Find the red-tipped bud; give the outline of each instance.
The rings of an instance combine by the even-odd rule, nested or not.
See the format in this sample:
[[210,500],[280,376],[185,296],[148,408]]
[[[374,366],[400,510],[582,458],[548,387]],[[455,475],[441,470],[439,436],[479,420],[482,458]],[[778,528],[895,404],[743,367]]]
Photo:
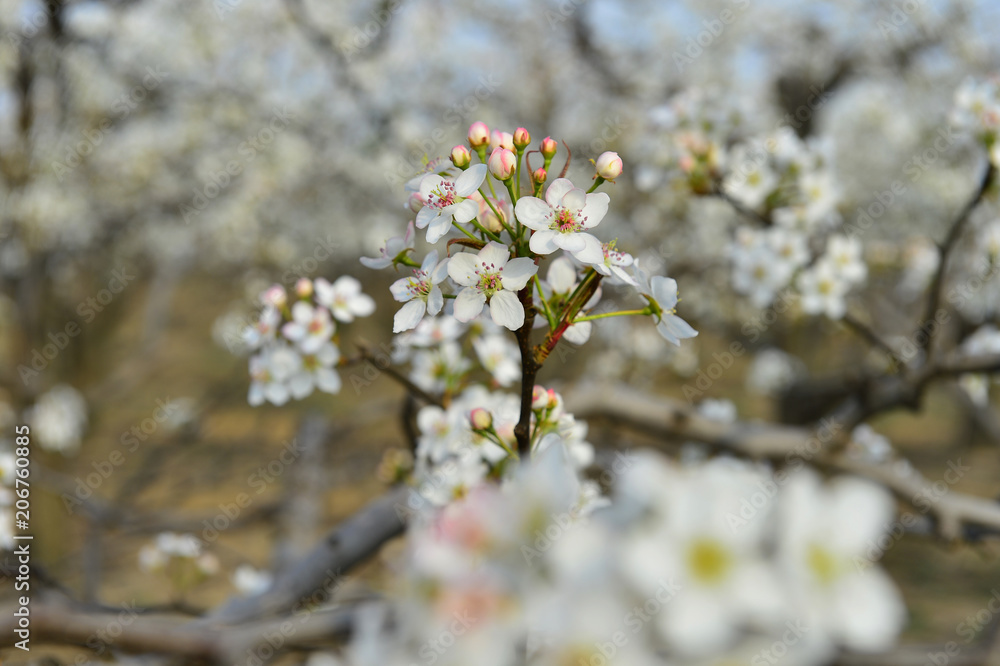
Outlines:
[[295,291],[299,298],[306,299],[310,297],[313,293],[313,284],[311,280],[303,277],[296,282]]
[[512,134],[508,132],[503,132],[499,130],[494,130],[491,135],[491,149],[502,148],[513,151],[515,147]]
[[557,151],[557,142],[550,137],[547,137],[541,141],[541,153],[546,160],[551,160],[555,155]]
[[490,156],[488,162],[488,167],[491,174],[499,180],[504,181],[509,180],[513,176],[516,166],[516,156],[511,150],[501,147],[497,147]]
[[493,424],[493,418],[491,413],[484,408],[475,408],[470,413],[470,424],[473,430],[478,431],[482,431],[490,429]]
[[540,167],[531,173],[531,178],[533,183],[537,185],[544,183],[547,179],[547,172],[544,168]]
[[475,149],[487,145],[490,141],[490,131],[487,125],[481,121],[476,121],[470,127],[468,133],[468,140],[471,147]]
[[515,131],[512,138],[513,144],[517,149],[522,149],[528,146],[531,142],[531,138],[528,130],[522,127],[518,127]]
[[532,409],[536,410],[545,408],[548,406],[549,398],[547,391],[542,385],[534,385],[532,393]]
[[616,152],[610,151],[606,151],[600,155],[595,163],[595,167],[597,175],[606,180],[613,182],[623,172],[623,163],[621,158]]
[[467,168],[471,162],[471,154],[468,148],[463,145],[456,145],[452,150],[449,157],[455,166],[461,169]]

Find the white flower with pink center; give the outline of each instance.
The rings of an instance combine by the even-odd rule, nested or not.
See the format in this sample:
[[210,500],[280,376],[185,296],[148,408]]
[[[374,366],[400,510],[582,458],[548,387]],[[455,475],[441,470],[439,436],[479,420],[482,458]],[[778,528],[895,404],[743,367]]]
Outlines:
[[420,182],[419,192],[423,207],[418,213],[416,219],[416,227],[420,229],[427,228],[427,241],[434,244],[449,231],[453,220],[459,223],[467,223],[476,217],[479,207],[477,202],[468,198],[480,188],[487,173],[487,165],[477,164],[464,171],[454,181],[435,173],[427,174]]
[[526,257],[511,259],[508,248],[500,243],[490,242],[475,255],[468,253],[460,253],[451,258],[448,264],[448,274],[457,283],[465,288],[457,295],[453,314],[458,321],[467,322],[478,316],[488,301],[492,321],[511,330],[520,329],[524,320],[524,310],[515,292],[525,287],[528,281],[538,271],[534,261]]
[[390,290],[395,300],[406,304],[395,314],[393,332],[397,333],[415,328],[427,312],[436,316],[442,309],[444,300],[442,291],[438,285],[447,277],[448,258],[438,263],[438,251],[431,251],[425,258],[420,268],[413,271],[413,276],[399,279],[391,285]]
[[282,333],[285,338],[297,344],[303,353],[310,354],[316,353],[322,346],[330,340],[334,332],[334,325],[329,312],[324,308],[317,308],[304,301],[294,303],[291,312],[293,319],[282,327]]
[[631,266],[635,260],[630,254],[616,250],[616,241],[611,241],[602,245],[603,261],[592,264],[593,268],[602,275],[610,277],[614,277],[628,284],[635,286],[637,281],[630,275],[624,269]]
[[361,283],[355,278],[351,276],[342,276],[332,283],[322,278],[315,280],[314,285],[317,303],[328,308],[335,319],[342,322],[351,322],[357,317],[363,317],[371,315],[375,309],[375,303],[373,299],[361,291]]
[[579,261],[589,264],[598,264],[604,262],[604,255],[600,241],[586,231],[600,224],[608,209],[609,197],[604,193],[586,193],[572,184],[568,179],[558,178],[548,187],[544,200],[534,197],[521,197],[515,207],[516,218],[523,224],[534,231],[530,241],[530,249],[537,254],[549,254],[561,249],[574,255]]

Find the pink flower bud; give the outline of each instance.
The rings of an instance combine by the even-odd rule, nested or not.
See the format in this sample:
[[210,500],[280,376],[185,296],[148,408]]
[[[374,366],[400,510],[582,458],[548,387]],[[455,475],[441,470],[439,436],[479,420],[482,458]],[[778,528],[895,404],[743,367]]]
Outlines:
[[532,393],[532,409],[543,409],[548,406],[549,398],[546,389],[540,385],[534,385]]
[[491,154],[488,161],[488,167],[491,174],[499,180],[504,181],[509,180],[513,176],[516,166],[516,156],[511,150],[501,147],[497,147]]
[[519,127],[514,131],[512,138],[513,143],[516,148],[522,149],[530,145],[531,139],[529,132],[524,127]]
[[468,148],[463,145],[456,145],[452,150],[450,154],[450,158],[454,165],[459,168],[464,169],[471,163],[471,154]]
[[539,167],[532,173],[531,177],[534,184],[538,184],[543,183],[547,180],[547,172],[543,167]]
[[277,308],[282,308],[287,302],[287,295],[283,286],[279,285],[273,285],[263,292],[261,299],[264,304],[273,306]]
[[469,143],[472,148],[479,148],[488,144],[490,140],[490,131],[487,125],[480,121],[476,121],[469,127],[468,138]]
[[617,153],[612,151],[606,151],[599,156],[595,164],[597,175],[606,180],[611,181],[620,176],[623,170],[623,162]]
[[541,153],[546,160],[552,159],[555,155],[557,151],[557,142],[550,137],[547,137],[541,141]]
[[407,207],[414,213],[419,213],[425,205],[425,203],[419,192],[412,192],[409,196],[407,202]]
[[491,135],[491,141],[490,145],[493,150],[497,148],[504,148],[508,150],[513,151],[515,147],[512,134],[508,132],[503,132],[499,130],[494,130]]
[[303,299],[309,298],[313,293],[313,284],[311,280],[307,278],[301,278],[296,282],[295,291],[298,296]]
[[478,431],[487,430],[492,427],[493,419],[492,414],[487,410],[483,408],[475,408],[470,413],[470,422],[472,429]]

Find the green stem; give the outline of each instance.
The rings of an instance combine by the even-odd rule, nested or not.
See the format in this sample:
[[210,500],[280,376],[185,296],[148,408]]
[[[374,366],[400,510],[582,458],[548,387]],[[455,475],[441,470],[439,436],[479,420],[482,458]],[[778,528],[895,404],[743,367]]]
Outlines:
[[523,148],[516,148],[516,166],[515,177],[516,181],[515,185],[516,191],[516,197],[513,202],[520,198],[521,192],[521,186],[522,174],[521,167],[522,157],[524,150]]
[[539,298],[542,304],[544,314],[549,325],[550,331],[554,329],[556,324],[554,313],[552,313],[545,298],[540,281],[536,273],[532,278],[535,286],[538,290]]
[[587,193],[591,193],[595,191],[599,186],[605,182],[605,179],[597,175],[593,184],[587,191]]
[[626,310],[607,313],[596,314],[574,319],[572,322],[573,324],[600,319],[619,316],[649,315],[653,314],[652,310],[648,307],[642,309]]
[[453,226],[459,230],[464,234],[473,240],[478,242],[482,241],[473,234],[458,223],[453,220]]
[[517,239],[513,231],[508,225],[504,218],[493,203],[491,199],[485,195],[485,194],[480,187],[479,192],[506,231],[511,235],[512,240],[517,240]]

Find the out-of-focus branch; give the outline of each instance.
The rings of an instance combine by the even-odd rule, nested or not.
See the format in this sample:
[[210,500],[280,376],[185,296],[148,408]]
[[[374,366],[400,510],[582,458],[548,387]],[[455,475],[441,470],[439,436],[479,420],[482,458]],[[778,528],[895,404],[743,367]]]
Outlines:
[[[986,194],[995,174],[995,167],[988,161],[978,187],[952,224],[944,241],[939,248],[939,262],[928,291],[928,299],[921,326],[934,319],[939,306],[942,288],[947,271],[948,261],[952,250],[961,236],[964,229],[973,212]],[[925,336],[919,336],[922,350],[926,352],[933,351],[932,347],[935,337],[936,329]]]
[[588,385],[566,393],[566,401],[580,419],[605,419],[620,427],[630,428],[660,438],[699,441],[717,449],[749,458],[788,462],[798,459],[822,466],[867,477],[886,486],[903,500],[912,503],[921,496],[938,498],[928,510],[935,516],[938,533],[949,540],[978,532],[976,528],[986,528],[990,532],[1000,533],[1000,504],[988,499],[950,492],[941,497],[919,473],[904,474],[894,465],[869,463],[850,458],[840,450],[832,450],[830,444],[838,433],[852,430],[835,418],[827,420],[814,429],[752,422],[724,423],[707,419],[688,406],[671,399],[647,394],[624,386],[604,386]]
[[299,606],[307,606],[318,597],[323,601],[330,596],[330,588],[337,586],[348,571],[378,551],[383,544],[402,533],[405,526],[406,502],[409,489],[400,487],[373,502],[333,530],[307,555],[278,573],[270,589],[264,593],[250,598],[234,598],[211,614],[206,621],[216,624],[239,624],[255,619],[292,610]]

